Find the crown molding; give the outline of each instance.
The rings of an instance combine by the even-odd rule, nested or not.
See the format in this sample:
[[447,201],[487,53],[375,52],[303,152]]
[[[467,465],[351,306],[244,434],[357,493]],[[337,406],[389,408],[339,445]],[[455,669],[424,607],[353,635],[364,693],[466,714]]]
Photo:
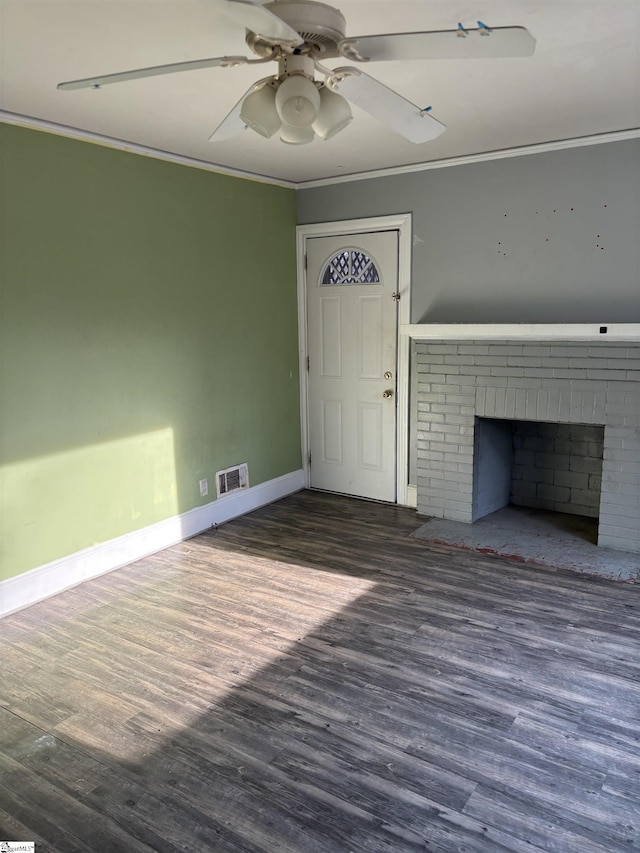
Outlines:
[[180,155],[68,126],[11,112],[0,110],[0,123],[10,124],[96,144],[115,149],[197,169],[291,189],[296,189],[297,183],[225,166]]
[[300,190],[384,177],[395,176],[430,170],[570,149],[640,138],[640,127],[607,133],[561,140],[419,163],[305,181],[291,181],[229,167],[161,150],[41,119],[0,110],[0,123],[10,124],[92,143],[197,169],[290,189]]
[[307,189],[376,178],[395,176],[436,169],[487,162],[490,161],[537,154],[640,138],[640,127],[626,130],[561,140],[487,152],[382,169],[299,182],[294,185],[296,189]]

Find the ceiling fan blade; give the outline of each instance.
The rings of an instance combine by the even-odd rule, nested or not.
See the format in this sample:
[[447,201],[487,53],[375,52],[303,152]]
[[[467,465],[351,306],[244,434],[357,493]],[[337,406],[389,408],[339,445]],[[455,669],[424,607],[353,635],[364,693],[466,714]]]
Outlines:
[[344,39],[337,48],[348,58],[374,61],[403,60],[501,58],[530,56],[534,53],[536,41],[525,27],[517,27],[483,28],[466,30],[462,29],[441,31],[372,35]]
[[252,84],[210,136],[208,141],[215,142],[226,141],[239,133],[247,127],[243,120],[239,117],[242,107],[245,98],[264,84],[272,79],[272,77],[266,77]]
[[223,14],[246,28],[270,41],[280,44],[285,44],[293,46],[303,44],[304,41],[296,31],[272,12],[263,6],[271,0],[216,0],[216,7]]
[[365,111],[388,125],[398,133],[414,143],[424,143],[437,137],[446,129],[444,125],[432,116],[377,80],[355,68],[339,68],[334,71],[328,82],[330,89],[337,92]]
[[219,57],[188,61],[150,67],[86,78],[59,83],[56,89],[63,90],[69,90],[87,88],[99,88],[104,85],[148,77],[213,67],[241,65],[248,61],[247,57],[236,56],[238,57]]

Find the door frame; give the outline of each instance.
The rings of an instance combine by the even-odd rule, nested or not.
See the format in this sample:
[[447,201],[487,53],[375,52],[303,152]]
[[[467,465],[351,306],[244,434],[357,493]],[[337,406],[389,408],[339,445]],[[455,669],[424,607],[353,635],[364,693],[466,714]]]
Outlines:
[[307,281],[305,261],[307,239],[343,235],[347,236],[374,231],[398,231],[398,290],[400,294],[397,322],[397,395],[396,418],[396,502],[401,505],[415,506],[415,500],[409,489],[409,382],[410,338],[400,333],[401,326],[411,323],[411,281],[412,213],[405,213],[385,216],[300,225],[296,229],[298,321],[300,388],[301,445],[305,488],[310,486],[309,446],[309,397],[307,359],[308,355],[307,338]]

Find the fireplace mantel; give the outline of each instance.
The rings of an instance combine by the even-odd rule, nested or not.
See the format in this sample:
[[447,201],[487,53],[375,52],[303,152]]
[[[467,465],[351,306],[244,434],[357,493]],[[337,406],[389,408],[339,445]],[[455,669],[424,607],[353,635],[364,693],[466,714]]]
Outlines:
[[640,342],[640,323],[592,324],[476,324],[455,323],[451,324],[430,323],[400,325],[400,333],[416,341],[457,340],[509,340],[532,341],[595,341]]

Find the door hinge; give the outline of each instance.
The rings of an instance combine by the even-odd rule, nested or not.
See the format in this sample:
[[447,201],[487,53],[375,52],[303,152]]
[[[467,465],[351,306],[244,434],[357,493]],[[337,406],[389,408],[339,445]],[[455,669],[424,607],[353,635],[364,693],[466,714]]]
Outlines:
[[306,272],[308,268],[308,257],[306,253],[305,252],[304,259],[304,268]]
[[306,358],[306,368],[308,372],[310,369],[310,360],[308,355]]
[[392,298],[394,302],[399,302],[401,297],[401,295],[399,292],[396,292],[392,293]]
[[311,465],[311,453],[309,453],[307,458],[308,464],[309,465]]

